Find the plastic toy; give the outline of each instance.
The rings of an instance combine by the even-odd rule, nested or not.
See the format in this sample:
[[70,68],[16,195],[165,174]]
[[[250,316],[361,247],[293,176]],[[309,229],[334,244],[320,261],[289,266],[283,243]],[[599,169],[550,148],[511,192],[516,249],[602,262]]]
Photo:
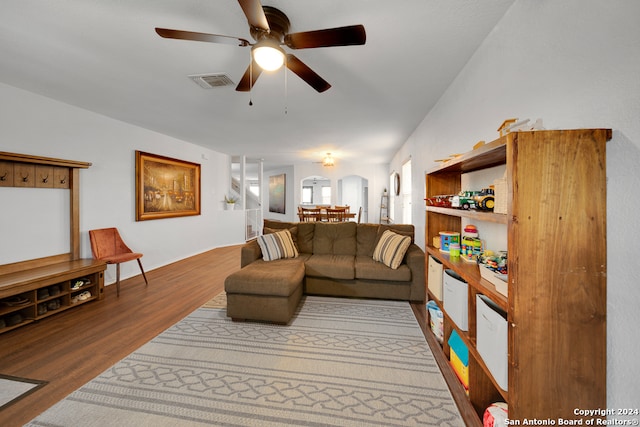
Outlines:
[[470,191],[466,190],[459,193],[451,198],[451,207],[456,208],[461,208],[466,210],[471,209],[476,209],[477,205],[475,198],[475,196],[479,195],[479,191]]
[[503,426],[508,424],[508,407],[506,403],[502,402],[497,402],[491,404],[485,411],[483,417],[483,427],[498,427]]
[[429,197],[425,199],[426,201],[428,206],[442,207],[449,208],[451,207],[451,195],[436,195],[438,196]]
[[474,198],[475,201],[478,208],[484,210],[493,210],[495,205],[495,195],[494,186],[490,186],[490,187],[482,189]]

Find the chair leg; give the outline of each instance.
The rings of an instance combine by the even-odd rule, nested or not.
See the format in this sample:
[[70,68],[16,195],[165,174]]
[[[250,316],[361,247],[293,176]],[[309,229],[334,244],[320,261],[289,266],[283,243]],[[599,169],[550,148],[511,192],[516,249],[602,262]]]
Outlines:
[[116,266],[116,285],[117,297],[119,297],[120,287],[120,263],[117,263]]
[[148,285],[148,281],[147,279],[141,263],[140,259],[137,259],[137,261],[139,265],[141,271],[146,284],[147,285]]

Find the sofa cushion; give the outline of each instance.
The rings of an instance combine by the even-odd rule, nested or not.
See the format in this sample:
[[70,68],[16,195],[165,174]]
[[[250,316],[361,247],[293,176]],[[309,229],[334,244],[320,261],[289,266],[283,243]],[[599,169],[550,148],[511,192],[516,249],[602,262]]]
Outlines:
[[372,257],[376,244],[380,237],[378,233],[379,228],[379,224],[357,224],[357,250],[356,255],[360,255],[365,256]]
[[411,239],[411,243],[415,243],[414,239],[415,229],[414,225],[410,224],[383,224],[379,226],[378,233],[378,240],[385,231],[389,230],[401,235],[405,236],[409,236]]
[[411,269],[405,264],[400,265],[397,269],[393,269],[380,262],[375,261],[372,257],[363,255],[355,257],[355,279],[367,279],[385,281],[410,282],[412,279]]
[[309,254],[313,253],[313,245],[315,230],[315,224],[311,222],[312,223],[302,223],[298,224],[298,241],[297,241],[299,252]]
[[265,219],[264,222],[264,231],[265,235],[269,231],[277,231],[285,229],[289,229],[292,234],[293,240],[297,248],[300,253],[313,253],[313,240],[315,224],[313,223],[297,223],[287,222]]
[[286,229],[272,233],[263,235],[257,238],[258,243],[262,252],[264,262],[265,261],[271,261],[283,258],[294,258],[298,256],[298,252],[294,243],[290,231],[287,229]]
[[354,222],[330,223],[324,223],[316,222],[313,240],[313,254],[324,254],[347,255],[355,256],[356,252],[356,228],[357,224]]
[[314,254],[309,257],[305,263],[306,276],[325,277],[335,279],[342,279],[351,280],[355,278],[354,255],[348,255],[318,254]]
[[227,294],[244,294],[259,295],[282,296],[286,297],[294,293],[297,287],[301,286],[304,278],[305,270],[303,256],[296,259],[284,259],[267,262],[262,260],[258,260],[228,276],[225,280],[225,290]]
[[374,250],[373,259],[380,262],[393,269],[397,269],[400,265],[408,248],[411,243],[411,238],[408,236],[403,236],[387,229],[383,233]]

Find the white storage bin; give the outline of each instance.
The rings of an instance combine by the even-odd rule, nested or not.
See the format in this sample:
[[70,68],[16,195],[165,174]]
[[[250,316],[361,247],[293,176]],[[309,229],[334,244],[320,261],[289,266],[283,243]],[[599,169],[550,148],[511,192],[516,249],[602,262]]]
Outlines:
[[438,300],[442,301],[442,296],[443,266],[441,262],[429,255],[428,260],[428,286],[429,290]]
[[504,390],[508,390],[508,364],[507,359],[508,345],[508,326],[506,313],[492,301],[483,295],[476,295],[477,342],[476,346],[479,353],[499,386]]
[[468,331],[468,284],[456,273],[452,270],[445,268],[443,276],[443,300],[444,308],[448,315],[453,320],[460,330],[464,331]]

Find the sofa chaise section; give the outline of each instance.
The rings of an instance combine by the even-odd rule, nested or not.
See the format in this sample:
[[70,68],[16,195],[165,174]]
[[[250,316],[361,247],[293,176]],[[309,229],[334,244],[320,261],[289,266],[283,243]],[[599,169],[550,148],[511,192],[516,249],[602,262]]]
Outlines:
[[[413,241],[414,229],[413,225],[391,225],[344,223],[295,223],[264,220],[264,234],[285,230],[289,231],[299,253],[298,258],[263,261],[260,247],[255,239],[243,246],[241,253],[241,270],[229,276],[225,282],[225,289],[227,293],[227,315],[236,320],[245,319],[287,323],[293,315],[303,294],[331,296],[388,299],[424,302],[426,293],[424,252]],[[373,259],[374,249],[386,229],[411,238],[411,243],[399,267],[395,269]]]

